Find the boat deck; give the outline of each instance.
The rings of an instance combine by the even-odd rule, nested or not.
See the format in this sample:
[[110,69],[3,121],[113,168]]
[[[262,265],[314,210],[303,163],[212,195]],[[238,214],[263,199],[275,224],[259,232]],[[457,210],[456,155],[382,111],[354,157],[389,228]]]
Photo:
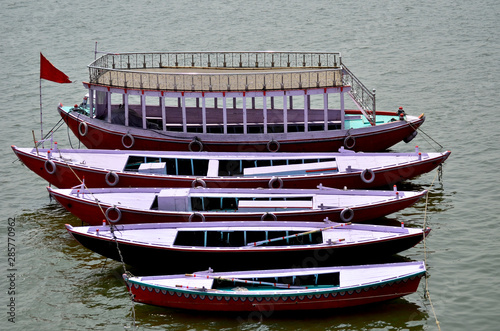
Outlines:
[[[67,189],[57,190],[63,194],[69,194],[88,201],[98,201],[102,204],[116,206],[123,210],[127,209],[140,211],[161,212],[185,212],[190,213],[194,211],[252,213],[265,211],[310,210],[320,210],[324,209],[369,206],[407,197],[421,195],[422,192],[399,191],[398,196],[392,191],[366,191],[362,190],[346,191],[332,189],[324,190],[299,190],[287,189],[277,191],[270,189],[266,192],[259,190],[241,190],[227,191],[216,189],[200,189],[178,188],[174,189],[124,188],[114,189],[91,189],[87,190]],[[170,202],[171,198],[176,200],[175,205]],[[157,207],[153,208],[156,203]]]
[[[377,170],[385,167],[402,165],[438,157],[441,153],[395,153],[355,153],[345,151],[341,153],[315,153],[313,158],[307,153],[285,153],[275,154],[249,153],[245,154],[206,152],[191,153],[187,152],[128,151],[118,150],[79,150],[57,149],[51,151],[51,158],[73,166],[80,166],[98,169],[111,170],[117,172],[138,172],[139,165],[144,163],[149,164],[158,162],[163,163],[171,161],[175,164],[179,162],[187,162],[199,169],[205,159],[208,164],[203,166],[202,176],[216,177],[220,175],[218,169],[229,163],[239,165],[241,169],[230,175],[226,174],[221,176],[240,177],[304,175],[313,173],[315,174],[332,171],[337,172],[361,171],[365,169]],[[179,175],[194,176],[192,168],[191,173],[185,168],[172,172],[168,171],[161,175]],[[33,148],[15,148],[21,152],[37,156],[37,150]],[[48,149],[39,149],[39,154],[43,156],[47,154]],[[243,163],[253,162],[254,167],[243,167]],[[152,173],[147,173],[143,172],[142,175],[155,175]],[[131,163],[136,163],[134,168]],[[307,161],[312,159],[316,162]]]
[[[203,232],[205,231],[225,233],[233,233],[236,231],[272,232],[279,233],[281,237],[285,232],[292,233],[302,233],[316,229],[325,226],[321,224],[314,227],[298,226],[294,227],[286,226],[275,226],[267,228],[263,227],[259,228],[246,226],[235,227],[223,226],[217,226],[194,228],[196,227],[185,228],[181,227],[175,228],[156,228],[154,227],[135,230],[131,227],[118,228],[118,231],[110,232],[108,227],[89,227],[73,228],[72,231],[85,234],[96,235],[96,229],[99,229],[99,236],[111,239],[115,238],[124,242],[162,247],[174,247],[175,240],[179,231]],[[376,240],[388,240],[403,235],[421,233],[421,229],[385,227],[366,227],[362,225],[350,225],[322,231],[322,240],[323,244],[341,245],[340,246]],[[234,247],[231,249],[237,249],[252,250],[259,249],[266,250],[273,246],[285,249],[291,245],[283,245],[277,246],[272,243],[261,246],[248,246],[248,242],[240,247]],[[184,249],[199,249],[200,247],[189,245],[184,245]],[[211,247],[207,248],[217,250],[217,247]],[[303,246],[309,246],[307,243]]]
[[[425,271],[425,267],[423,262],[412,262],[408,263],[399,263],[380,265],[369,265],[348,267],[330,268],[304,269],[303,271],[297,270],[291,271],[283,270],[269,271],[214,273],[209,275],[212,277],[220,276],[226,278],[248,279],[253,280],[260,278],[267,277],[284,278],[293,276],[323,274],[340,272],[340,285],[330,287],[339,288],[348,288],[393,280],[397,278],[406,276]],[[196,288],[204,287],[208,289],[213,285],[213,279],[206,279],[206,273],[198,273],[195,278],[183,275],[143,277],[136,277],[133,279],[145,284],[162,287],[181,287],[192,286]],[[273,288],[276,291],[281,291],[292,292],[305,290]],[[311,288],[306,291],[317,291],[324,290],[325,286]],[[244,294],[250,291],[242,291],[238,294]],[[247,289],[251,289],[251,285],[247,285]]]

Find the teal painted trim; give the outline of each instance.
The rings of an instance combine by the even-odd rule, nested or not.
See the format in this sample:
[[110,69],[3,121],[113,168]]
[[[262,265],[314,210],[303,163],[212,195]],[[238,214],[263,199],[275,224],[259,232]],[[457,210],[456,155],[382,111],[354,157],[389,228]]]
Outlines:
[[265,291],[279,291],[279,293],[270,293],[256,294],[255,291],[250,290],[241,294],[227,293],[223,290],[210,290],[204,291],[198,290],[198,291],[186,289],[169,287],[168,288],[159,286],[146,284],[141,282],[126,280],[130,284],[134,284],[160,290],[166,290],[166,291],[200,295],[207,295],[229,297],[246,297],[244,298],[253,297],[283,297],[317,295],[363,290],[365,288],[370,288],[374,286],[384,286],[390,283],[401,281],[415,277],[422,277],[427,271],[421,271],[407,276],[390,279],[379,283],[373,284],[356,286],[345,288],[332,289],[332,287],[326,287],[324,291],[318,286],[304,290],[273,288],[266,289]]

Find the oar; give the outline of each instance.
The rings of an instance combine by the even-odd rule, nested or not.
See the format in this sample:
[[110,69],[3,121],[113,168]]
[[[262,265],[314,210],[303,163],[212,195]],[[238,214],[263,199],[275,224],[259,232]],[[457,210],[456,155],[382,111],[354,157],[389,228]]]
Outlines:
[[226,278],[219,276],[203,275],[189,274],[185,274],[185,276],[190,277],[205,277],[208,279],[220,280],[233,282],[249,284],[264,285],[283,288],[294,289],[307,289],[307,287],[297,286],[293,286],[289,284],[280,283],[276,283],[257,281],[246,280],[234,278]]
[[185,289],[201,291],[206,292],[219,292],[219,290],[215,289],[205,288],[207,287],[195,287],[183,285],[175,285],[176,288],[185,288]]
[[350,225],[352,223],[350,222],[348,223],[344,223],[333,226],[312,230],[305,232],[291,235],[274,238],[260,241],[254,242],[247,244],[247,246],[258,246],[267,243],[274,242],[287,239],[306,235],[331,229],[339,227],[342,227],[346,225]]

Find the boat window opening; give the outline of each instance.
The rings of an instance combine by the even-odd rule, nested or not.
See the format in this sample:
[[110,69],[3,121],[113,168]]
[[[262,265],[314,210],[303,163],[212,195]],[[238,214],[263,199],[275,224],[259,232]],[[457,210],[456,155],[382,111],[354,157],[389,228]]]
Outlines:
[[257,167],[264,167],[271,166],[271,161],[269,160],[257,160]]
[[192,211],[217,211],[221,210],[228,211],[234,211],[238,210],[237,205],[238,207],[238,198],[228,197],[191,197],[191,207]]
[[167,174],[177,175],[198,176],[206,176],[208,171],[208,166],[209,160],[203,159],[188,159],[166,158],[161,158],[160,162],[166,163]]
[[203,211],[203,199],[200,197],[191,197],[191,207],[192,211]]
[[193,171],[192,166],[191,159],[176,159],[177,163],[177,174],[180,175],[184,175],[191,176],[193,175]]
[[124,171],[138,171],[139,168],[141,164],[145,162],[144,157],[138,156],[131,156],[133,155],[129,156],[125,165]]
[[188,125],[186,128],[187,132],[194,133],[202,133],[203,131],[203,129],[201,125]]
[[256,165],[256,161],[254,160],[242,160],[241,163],[242,171],[243,173],[243,169],[250,168],[254,168]]
[[[304,102],[303,98],[294,98],[295,102],[291,102],[287,108],[289,115],[288,132],[304,132],[304,120],[308,120],[308,130],[317,131],[325,129],[324,116],[326,110],[327,130],[333,129],[333,127],[340,127],[338,114],[341,110],[326,108],[322,95],[307,96],[307,108],[303,108]],[[267,123],[267,133],[284,133],[283,102],[279,99],[270,98],[270,103],[266,109],[268,117],[275,119],[275,123]],[[243,133],[243,111],[241,99],[236,102],[233,98],[233,105],[229,103],[226,107],[228,114],[227,133]],[[258,98],[251,107],[247,107],[247,122],[252,124],[248,126],[250,133],[263,133],[264,127],[260,124],[254,124],[260,122],[264,109],[262,99]],[[217,123],[207,123],[207,132],[214,133],[223,133],[223,129],[220,125],[222,108],[217,106],[216,98],[206,98],[206,110],[207,118],[217,119]],[[128,107],[129,107],[129,126],[135,126],[142,127],[142,116],[141,99],[136,96],[129,95]],[[148,103],[151,98],[146,97],[146,116],[147,126],[162,127],[161,110],[161,105]],[[182,105],[177,98],[165,98],[165,109],[171,119],[182,118]],[[199,133],[203,132],[200,115],[197,114],[187,119],[186,131]],[[123,113],[124,106],[119,94],[111,93],[112,102],[111,109],[113,113]],[[198,98],[186,98],[186,108],[191,110],[201,109]],[[169,131],[183,131],[183,125],[178,123],[166,122],[165,129]],[[101,109],[107,109],[107,103],[95,104]],[[130,117],[137,117],[137,121],[141,123],[134,123]],[[304,111],[308,111],[308,119],[303,116]],[[332,98],[336,95],[328,94],[328,98]],[[292,103],[299,104],[298,108]],[[103,116],[107,117],[107,111]],[[139,100],[134,101],[134,97]],[[214,105],[210,105],[211,101]]]
[[210,133],[218,134],[222,134],[223,132],[223,127],[218,125],[219,126],[210,126],[208,130],[206,130]]
[[308,130],[311,131],[323,131],[324,129],[324,124],[322,123],[310,123],[308,126]]
[[[334,287],[340,286],[340,272],[334,272],[329,274],[311,275],[288,276],[278,277],[265,277],[237,278],[239,279],[252,281],[244,285],[245,287],[258,288],[270,288],[274,287],[274,284],[284,284],[294,286],[305,286],[309,287],[316,286],[325,287],[336,286]],[[240,282],[236,282],[229,279],[218,279],[214,281],[212,288],[215,289],[220,289],[231,288],[235,286],[241,286]],[[258,283],[262,282],[262,284]]]
[[[173,245],[184,246],[224,247],[242,247],[250,243],[258,242],[266,240],[281,238],[288,235],[294,235],[302,232],[300,231],[282,231],[274,230],[268,231],[256,230],[242,231],[244,230],[228,231],[204,230],[196,231],[182,230],[178,232]],[[278,240],[260,244],[257,246],[286,246],[309,245],[318,244],[323,242],[323,236],[321,232],[317,232],[307,236],[298,236],[283,240]]]
[[320,160],[316,159],[300,159],[278,160],[219,160],[218,176],[230,176],[239,175],[243,174],[244,169],[259,167],[264,167],[296,164],[313,163],[323,162],[330,161],[334,161],[335,158],[330,159],[324,159]]
[[[336,287],[340,286],[340,272],[331,272],[333,273],[305,275],[272,277],[265,277],[239,278],[237,279],[253,281],[245,284],[245,287],[260,288],[269,288],[274,286],[274,284],[284,284],[294,286],[302,286],[306,287],[319,286],[332,286]],[[241,285],[241,283],[233,281],[229,279],[216,279],[213,284],[213,289],[219,289],[228,288]],[[259,284],[260,281],[264,284]]]
[[341,128],[341,124],[339,123],[328,123],[328,130],[340,130]]
[[152,210],[158,210],[158,195],[155,195],[155,197],[152,204],[150,208]]
[[175,126],[167,125],[166,128],[167,131],[178,132],[182,132],[182,127],[179,126]]
[[274,197],[271,196],[267,197],[242,197],[238,198],[238,201],[313,201],[313,197],[312,196],[308,196],[288,197]]
[[287,165],[287,160],[272,160],[272,166],[276,166]]
[[247,128],[248,135],[249,134],[262,134],[263,132],[263,128],[259,126],[253,125],[249,125]]
[[222,209],[225,210],[236,210],[237,208],[237,199],[235,198],[223,198],[222,201]]
[[268,129],[268,133],[284,133],[284,125],[282,124],[276,124],[272,125],[268,125],[267,127]]
[[300,275],[296,277],[295,278],[294,280],[296,285],[298,286],[317,285],[318,285],[317,280],[318,280],[317,275],[313,274],[309,275]]
[[[304,160],[301,159],[297,160],[219,160],[219,165],[218,176],[230,176],[239,175],[243,174],[244,169],[259,167],[264,167],[285,165],[292,164],[303,164]],[[310,162],[317,162],[317,160],[307,161]]]
[[[209,160],[201,159],[185,159],[167,158],[153,157],[133,156],[129,156],[125,166],[124,171],[139,171],[140,164],[147,163],[166,163],[166,168],[167,174],[195,176],[206,176],[207,174]],[[234,160],[233,162],[240,163],[236,166],[234,174],[241,174],[241,161]],[[228,165],[228,167],[235,167],[235,165]]]
[[158,157],[146,157],[145,163],[158,163],[160,162],[160,158]]
[[203,211],[215,210],[218,209],[219,205],[219,202],[217,198],[210,198],[202,197],[202,205]]
[[[167,174],[176,175],[203,176],[207,175],[209,160],[203,159],[186,159],[168,158],[133,156],[129,156],[124,169],[126,171],[137,171],[142,163],[166,163],[166,168]],[[328,162],[335,161],[335,158],[326,158],[322,159],[298,159],[276,160],[219,160],[218,176],[237,176],[243,174],[244,169],[248,168],[274,166],[299,164]]]
[[242,168],[241,170],[242,162],[239,160],[219,160],[219,166],[218,175],[221,176],[228,176],[241,175],[242,173]]
[[202,231],[178,231],[175,239],[173,244],[175,245],[184,246],[202,246],[204,243],[204,232]]
[[196,176],[207,176],[208,172],[208,168],[209,160],[207,159],[194,159],[192,160],[193,164],[193,175]]
[[242,134],[244,133],[244,129],[243,126],[228,126],[227,129],[227,133],[230,134]]
[[[319,274],[303,275],[282,277],[278,277],[276,281],[277,283],[288,284],[296,286],[340,286],[340,272],[333,272],[331,273]],[[270,279],[275,279],[274,277]],[[260,279],[261,281],[265,280]]]
[[304,124],[288,124],[288,132],[304,132]]
[[162,162],[165,162],[167,167],[167,174],[176,175],[177,175],[177,164],[176,159],[170,158],[162,158]]

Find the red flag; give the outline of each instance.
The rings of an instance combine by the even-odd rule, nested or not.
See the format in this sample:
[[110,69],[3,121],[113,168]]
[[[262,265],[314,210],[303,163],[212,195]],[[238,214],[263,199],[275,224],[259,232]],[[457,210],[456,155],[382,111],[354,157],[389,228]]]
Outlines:
[[44,79],[58,83],[73,83],[69,80],[68,76],[58,69],[51,63],[40,53],[40,79]]

